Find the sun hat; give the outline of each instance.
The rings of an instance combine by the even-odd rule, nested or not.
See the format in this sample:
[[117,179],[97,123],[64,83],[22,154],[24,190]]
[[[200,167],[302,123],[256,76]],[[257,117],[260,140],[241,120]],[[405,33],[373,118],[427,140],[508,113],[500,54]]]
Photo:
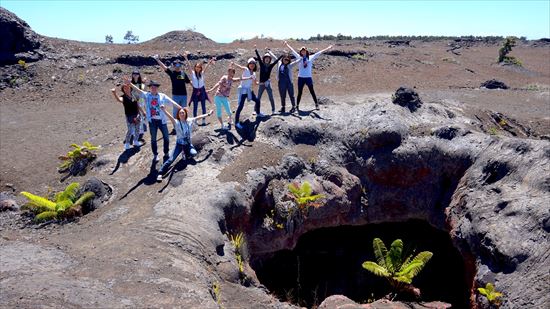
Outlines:
[[159,87],[160,85],[161,84],[153,80],[151,80],[148,85],[149,87],[154,86]]
[[256,60],[253,58],[249,58],[247,62],[248,64],[252,63],[256,64]]

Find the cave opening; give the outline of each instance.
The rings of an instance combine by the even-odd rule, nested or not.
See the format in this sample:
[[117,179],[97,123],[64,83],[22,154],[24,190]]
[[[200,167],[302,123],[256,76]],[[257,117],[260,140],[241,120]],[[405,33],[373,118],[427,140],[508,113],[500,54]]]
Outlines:
[[[405,222],[372,224],[360,226],[345,226],[317,229],[301,236],[293,250],[283,250],[260,256],[252,254],[250,262],[260,282],[274,295],[282,301],[314,309],[328,296],[340,294],[360,303],[364,303],[382,298],[391,291],[390,285],[385,278],[378,277],[361,268],[364,261],[376,261],[371,241],[376,237],[381,238],[389,249],[391,242],[398,238],[404,241],[404,254],[425,251],[431,251],[434,255],[424,268],[413,280],[412,284],[421,290],[421,301],[443,301],[451,304],[453,308],[469,308],[473,270],[454,246],[448,233],[435,228],[423,220],[410,220]],[[402,295],[395,300],[414,300]]]

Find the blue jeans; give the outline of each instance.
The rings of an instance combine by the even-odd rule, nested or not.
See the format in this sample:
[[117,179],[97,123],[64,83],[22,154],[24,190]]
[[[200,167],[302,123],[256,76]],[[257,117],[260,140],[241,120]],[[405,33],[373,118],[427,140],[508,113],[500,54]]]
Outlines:
[[[187,95],[172,95],[172,99],[183,108],[183,107],[187,107]],[[175,119],[179,110],[174,105],[173,110],[173,116]]]
[[[245,101],[247,100],[248,96],[247,94],[240,94],[240,96],[237,111],[236,109],[235,120],[235,124],[239,123],[240,114],[244,106]],[[251,100],[255,102],[255,110],[258,114],[259,113],[260,107],[260,101],[256,96],[252,90],[251,92]]]
[[169,153],[169,134],[167,125],[162,123],[162,119],[151,119],[150,123],[149,121],[151,140],[151,146],[153,154],[156,155],[158,154],[157,147],[157,129],[160,129],[163,137],[163,148],[164,156],[167,157]]
[[182,144],[176,143],[175,149],[173,151],[169,159],[164,163],[159,171],[159,174],[164,174],[168,168],[176,159],[180,154],[183,151],[186,157],[191,157],[195,155],[197,153],[193,145],[189,144]]
[[272,91],[271,84],[265,85],[266,84],[261,84],[259,85],[258,94],[258,100],[261,100],[264,90],[267,91],[269,99],[271,104],[272,112],[275,111],[275,105],[273,96]]
[[198,103],[201,102],[202,113],[206,115],[206,104],[207,96],[206,92],[205,87],[201,87],[203,88],[193,88],[192,97],[191,95],[190,104],[192,101],[193,105],[193,117],[197,116]]

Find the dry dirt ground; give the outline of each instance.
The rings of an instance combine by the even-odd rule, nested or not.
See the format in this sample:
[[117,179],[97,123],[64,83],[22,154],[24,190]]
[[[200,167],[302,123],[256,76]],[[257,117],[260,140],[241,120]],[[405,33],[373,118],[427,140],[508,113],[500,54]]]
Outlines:
[[[49,39],[50,46],[62,57],[31,63],[27,69],[32,75],[29,82],[0,90],[0,191],[29,191],[44,195],[50,188],[57,190],[65,186],[56,170],[59,163],[57,157],[67,151],[70,144],[87,140],[102,146],[97,163],[84,177],[72,177],[67,181],[82,181],[95,175],[114,188],[112,198],[99,209],[72,223],[35,228],[27,226],[17,213],[5,212],[0,214],[1,307],[33,307],[44,303],[48,307],[111,307],[116,306],[139,307],[160,306],[177,304],[184,307],[213,307],[209,285],[193,291],[203,274],[189,272],[196,261],[180,253],[200,251],[207,255],[214,249],[193,246],[193,238],[184,243],[175,241],[179,224],[194,224],[189,214],[200,213],[208,198],[225,186],[238,186],[244,182],[248,170],[276,164],[285,153],[294,152],[306,159],[315,159],[318,150],[306,145],[288,149],[273,146],[264,136],[258,136],[252,141],[243,138],[233,129],[231,134],[220,134],[216,118],[210,117],[208,125],[197,130],[209,143],[192,164],[178,163],[171,177],[158,184],[149,175],[152,157],[147,134],[147,144],[127,158],[122,155],[125,126],[122,107],[114,101],[109,91],[133,67],[114,63],[94,65],[77,55],[106,59],[125,54],[165,55],[186,49],[211,54],[231,52],[237,54],[236,61],[242,64],[253,54],[253,46],[271,46],[277,53],[283,50],[281,41],[258,40],[225,44],[205,43],[199,47],[196,43],[179,44],[167,40],[149,44],[111,46]],[[550,136],[550,45],[521,44],[511,53],[523,62],[523,68],[495,64],[498,48],[497,44],[479,43],[462,49],[459,56],[447,51],[449,42],[411,42],[411,46],[392,46],[378,42],[333,42],[337,50],[358,51],[364,55],[353,58],[330,55],[320,57],[313,68],[317,94],[340,104],[365,104],[389,99],[399,85],[414,86],[424,101],[450,103],[473,115],[486,116],[488,110],[499,112],[531,129],[536,136]],[[169,78],[157,67],[141,67],[144,76],[162,82],[161,91],[170,94]],[[221,60],[206,75],[206,86],[212,86],[227,68],[229,60]],[[507,90],[478,89],[481,83],[492,78],[502,80],[513,89]],[[234,293],[260,293],[227,284],[222,287],[227,302]],[[314,106],[306,90],[302,105],[305,111]],[[246,104],[242,119],[252,119],[252,104]],[[322,48],[331,42],[305,42],[309,47]],[[181,207],[177,210],[162,201],[178,199]],[[262,99],[262,111],[270,111],[266,94]],[[311,120],[314,114],[302,113],[302,121]],[[235,96],[232,96],[231,109],[236,109]],[[320,116],[331,105],[324,105],[319,112]],[[304,42],[291,42],[296,49]],[[274,94],[278,109],[279,97],[275,89]],[[68,291],[52,295],[51,290]],[[296,117],[289,115],[275,115],[271,117]],[[13,66],[5,66],[1,70],[11,70]],[[112,73],[118,67],[123,73]]]

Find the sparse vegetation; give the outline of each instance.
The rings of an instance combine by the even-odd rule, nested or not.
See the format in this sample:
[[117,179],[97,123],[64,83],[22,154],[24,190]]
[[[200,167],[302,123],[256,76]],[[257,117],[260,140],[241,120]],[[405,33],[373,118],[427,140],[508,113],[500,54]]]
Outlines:
[[23,60],[18,60],[18,64],[21,65],[19,66],[25,70],[28,68],[28,64]]
[[243,232],[240,232],[234,235],[227,235],[230,241],[234,248],[234,251],[237,264],[241,281],[244,285],[248,280],[248,279],[244,271],[245,263],[245,249],[246,243]]
[[221,303],[221,288],[220,283],[216,281],[212,285],[212,292],[215,300],[219,307],[219,308],[223,308],[222,304]]
[[59,166],[58,171],[61,173],[67,172],[71,175],[81,175],[85,174],[88,164],[96,158],[96,153],[100,148],[100,146],[96,146],[86,141],[82,144],[84,145],[70,144],[73,149],[66,154],[59,157],[60,160],[65,161]]
[[78,192],[81,186],[75,182],[68,185],[65,190],[55,194],[51,200],[45,197],[38,196],[28,192],[21,192],[21,195],[27,198],[28,202],[24,207],[35,214],[34,221],[37,222],[47,221],[55,219],[67,219],[82,215],[81,206],[91,199],[96,195],[92,192],[86,192],[79,196],[78,197]]
[[411,285],[413,279],[424,267],[434,254],[428,251],[419,252],[413,259],[412,254],[404,258],[403,253],[403,242],[399,239],[394,240],[391,245],[389,252],[383,241],[376,237],[373,241],[373,246],[376,262],[366,261],[362,264],[362,267],[377,276],[387,278],[395,293],[403,290],[406,285]]
[[113,44],[113,39],[112,35],[106,35],[105,38],[105,43],[109,44]]
[[512,51],[512,47],[516,46],[516,38],[514,37],[507,37],[503,43],[502,47],[499,49],[499,53],[498,62],[501,63],[516,65],[521,66],[522,64],[520,60],[515,57],[507,55]]
[[367,58],[367,56],[363,53],[359,53],[352,55],[352,59],[359,60],[366,60]]
[[500,307],[501,303],[501,298],[503,294],[497,291],[492,283],[487,283],[485,287],[486,288],[478,288],[478,292],[487,299],[492,307],[496,308]]
[[488,133],[491,135],[498,135],[498,129],[494,127],[492,127],[488,129]]
[[[428,42],[444,40],[459,40],[480,41],[497,42],[502,40],[504,38],[501,36],[393,36],[389,35],[367,36],[348,36],[340,34],[334,35],[319,35],[311,37],[306,40],[313,41],[320,41],[327,40],[331,41],[338,40],[392,40],[397,41],[395,40],[409,41],[414,40]],[[524,41],[527,37],[521,37],[520,40]],[[307,39],[305,39],[299,39],[303,41]]]
[[116,65],[113,69],[112,73],[115,74],[119,73],[123,73],[123,71],[121,67],[117,66]]
[[537,84],[529,84],[522,88],[530,91],[545,91],[550,90],[550,86],[549,85]]

